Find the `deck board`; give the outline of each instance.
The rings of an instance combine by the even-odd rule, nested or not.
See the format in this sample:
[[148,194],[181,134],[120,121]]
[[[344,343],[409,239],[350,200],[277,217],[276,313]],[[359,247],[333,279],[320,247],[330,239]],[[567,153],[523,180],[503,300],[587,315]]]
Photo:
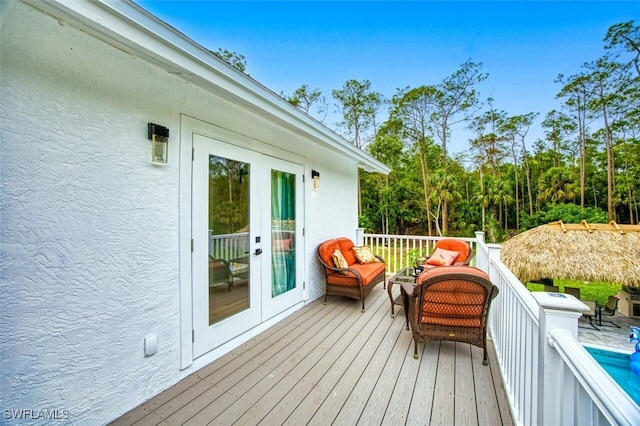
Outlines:
[[418,345],[419,360],[413,359],[413,342],[410,331],[405,330],[404,311],[392,319],[387,292],[378,285],[367,298],[365,314],[360,312],[360,302],[342,297],[330,297],[327,306],[317,300],[153,398],[113,422],[114,425],[201,424],[229,425],[234,424],[252,425],[301,424],[370,425],[374,424],[397,425],[513,424],[493,349],[490,344],[490,366],[482,366],[482,349],[467,344],[451,342],[433,342]]
[[460,344],[456,344],[455,375],[455,417],[457,424],[461,424],[470,426],[474,425],[478,425],[477,403],[475,393],[463,390],[473,388],[474,384],[474,372],[472,366],[472,351],[470,345]]

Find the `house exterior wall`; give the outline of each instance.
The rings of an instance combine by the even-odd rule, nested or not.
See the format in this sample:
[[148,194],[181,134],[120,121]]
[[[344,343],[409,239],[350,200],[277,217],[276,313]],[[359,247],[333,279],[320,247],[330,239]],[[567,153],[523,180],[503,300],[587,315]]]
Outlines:
[[[3,300],[0,312],[1,345],[0,398],[5,419],[7,410],[59,410],[57,414],[75,423],[102,423],[112,420],[193,372],[192,368],[180,370],[180,309],[179,230],[180,200],[179,171],[180,121],[183,114],[252,138],[258,147],[264,143],[303,159],[307,180],[305,184],[306,237],[305,245],[307,301],[324,295],[324,278],[315,258],[315,247],[325,239],[345,234],[354,239],[357,222],[356,164],[308,140],[290,128],[246,111],[245,107],[208,92],[20,2],[2,2],[1,28],[0,203],[0,257]],[[150,121],[170,128],[168,165],[151,165],[146,125]],[[158,335],[158,352],[149,358],[143,355],[143,338],[152,332]],[[321,171],[320,190],[311,190],[310,169]]]

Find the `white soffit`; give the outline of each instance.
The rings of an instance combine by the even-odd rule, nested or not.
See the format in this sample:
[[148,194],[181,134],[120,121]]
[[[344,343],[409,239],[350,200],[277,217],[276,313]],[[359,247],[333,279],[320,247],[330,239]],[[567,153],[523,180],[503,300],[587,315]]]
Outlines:
[[157,66],[206,90],[241,104],[244,108],[279,124],[355,161],[364,170],[387,174],[392,170],[364,151],[356,147],[324,125],[301,111],[255,80],[234,68],[186,36],[149,13],[129,0],[20,0],[25,3],[96,37],[106,43]]

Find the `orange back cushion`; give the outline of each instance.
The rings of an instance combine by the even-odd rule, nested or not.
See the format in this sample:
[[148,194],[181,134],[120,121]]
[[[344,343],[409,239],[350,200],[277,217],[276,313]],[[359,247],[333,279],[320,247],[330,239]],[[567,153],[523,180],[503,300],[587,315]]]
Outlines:
[[350,239],[343,237],[337,239],[341,251],[346,260],[349,265],[353,265],[356,261],[355,255],[352,249],[354,243]]
[[323,261],[327,264],[331,266],[333,265],[332,254],[336,249],[340,251],[349,265],[353,265],[356,261],[355,256],[352,250],[354,244],[349,238],[340,237],[340,238],[328,240],[323,243],[319,246],[318,252]]
[[318,253],[321,259],[328,265],[333,265],[332,255],[334,251],[340,249],[339,245],[335,239],[331,239],[333,240],[328,240],[321,244],[318,249]]
[[441,248],[447,250],[458,252],[459,254],[453,262],[464,262],[468,257],[470,253],[470,246],[465,242],[460,240],[450,239],[444,239],[436,242],[436,248]]

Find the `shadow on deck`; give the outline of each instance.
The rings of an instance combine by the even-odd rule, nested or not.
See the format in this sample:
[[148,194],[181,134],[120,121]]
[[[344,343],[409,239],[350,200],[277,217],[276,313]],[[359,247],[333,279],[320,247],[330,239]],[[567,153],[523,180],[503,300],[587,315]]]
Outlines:
[[314,301],[264,332],[116,420],[113,425],[184,424],[202,425],[255,424],[273,425],[286,424],[350,425],[399,424],[486,425],[513,424],[501,379],[493,346],[489,344],[490,366],[482,366],[483,350],[468,344],[449,342],[434,342],[419,345],[420,359],[414,360],[411,333],[404,328],[404,311],[392,319],[386,290],[379,285],[368,295],[366,312],[361,314],[359,301],[342,297],[330,297],[327,305],[323,305],[321,299]]

